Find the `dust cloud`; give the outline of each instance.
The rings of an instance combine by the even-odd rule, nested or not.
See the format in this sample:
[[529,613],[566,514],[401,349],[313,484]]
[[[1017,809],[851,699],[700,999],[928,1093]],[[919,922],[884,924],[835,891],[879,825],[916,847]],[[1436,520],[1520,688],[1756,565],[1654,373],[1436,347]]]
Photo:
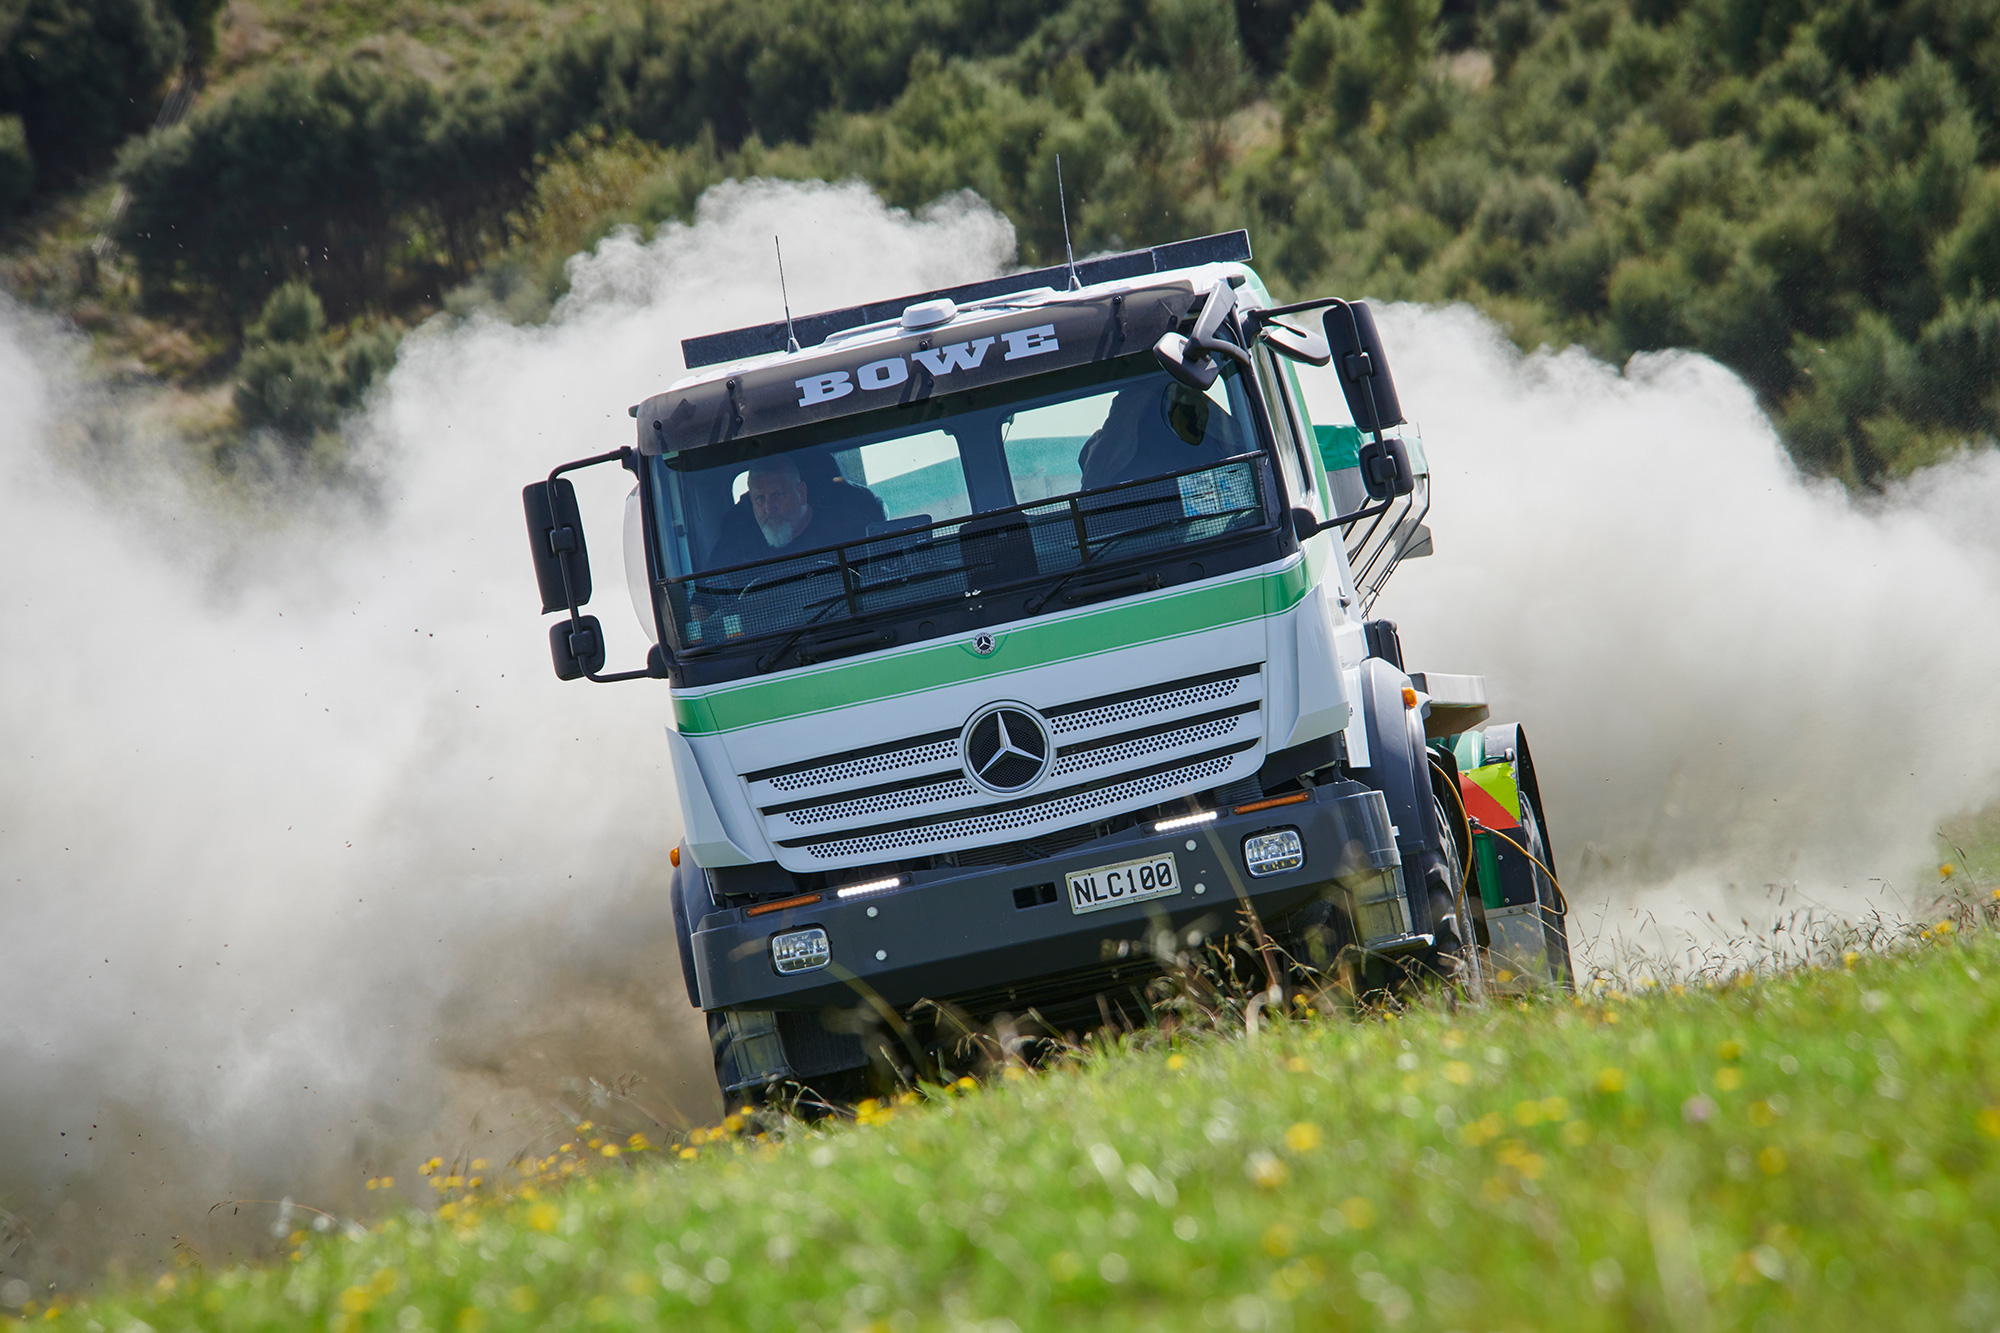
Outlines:
[[[751,183],[712,190],[691,225],[613,238],[573,262],[574,290],[545,327],[437,321],[406,340],[397,368],[349,432],[368,479],[354,494],[271,518],[179,478],[143,404],[91,384],[74,342],[16,307],[0,306],[0,523],[10,549],[0,671],[0,1280],[14,1297],[85,1279],[109,1258],[149,1264],[179,1245],[214,1260],[267,1236],[277,1208],[212,1203],[291,1198],[344,1216],[382,1209],[364,1180],[388,1172],[415,1198],[415,1163],[436,1151],[501,1159],[596,1102],[624,1116],[680,1125],[715,1114],[705,1037],[683,995],[663,892],[676,832],[659,684],[560,684],[550,670],[519,507],[519,488],[557,463],[630,443],[626,406],[679,376],[681,336],[776,318],[781,310],[771,237],[782,234],[794,311],[991,275],[1013,254],[1012,228],[983,205],[961,197],[910,218],[858,188]],[[627,476],[613,466],[580,479],[614,665],[638,666],[644,645],[621,585],[620,522]]]
[[[702,1034],[682,995],[662,890],[674,826],[658,685],[568,686],[552,678],[522,536],[518,488],[556,463],[628,442],[626,407],[680,374],[679,337],[774,318],[781,307],[770,237],[782,233],[795,312],[989,275],[1012,259],[1011,227],[969,195],[910,218],[854,186],[745,183],[712,190],[691,225],[609,240],[573,262],[573,290],[544,327],[439,321],[416,333],[350,436],[367,484],[275,519],[179,477],[142,404],[91,384],[72,340],[15,307],[0,307],[0,522],[9,539],[0,704],[0,1282],[74,1284],[118,1259],[146,1266],[181,1244],[213,1260],[269,1241],[273,1207],[219,1201],[292,1198],[346,1216],[382,1209],[363,1181],[390,1172],[410,1196],[414,1163],[436,1151],[500,1158],[593,1107],[680,1124],[714,1113]],[[1400,620],[1413,666],[1487,674],[1498,713],[1528,724],[1578,914],[1760,910],[1775,882],[1848,906],[1923,860],[1934,821],[2000,788],[2000,694],[1987,689],[2000,625],[2000,557],[1988,518],[2000,497],[2000,455],[1945,465],[1867,511],[1795,476],[1744,387],[1710,362],[1668,355],[1612,369],[1578,354],[1522,357],[1474,313],[1390,308],[1385,334],[1437,474],[1437,556],[1405,567],[1377,610]],[[643,643],[618,584],[622,473],[607,468],[580,478],[614,667],[637,664]]]
[[1937,882],[1932,842],[1940,821],[2000,798],[2000,526],[2000,453],[1987,448],[1932,468],[1876,500],[1855,504],[1835,484],[1801,479],[1744,384],[1712,361],[1679,352],[1638,357],[1621,371],[1575,350],[1522,356],[1473,311],[1390,307],[1382,323],[1405,409],[1420,425],[1434,475],[1435,556],[1404,565],[1375,608],[1398,622],[1411,667],[1485,674],[1496,719],[1521,721],[1529,731],[1579,940],[1643,937],[1647,949],[1698,947],[1770,927],[1799,907],[1900,915],[1922,904]]

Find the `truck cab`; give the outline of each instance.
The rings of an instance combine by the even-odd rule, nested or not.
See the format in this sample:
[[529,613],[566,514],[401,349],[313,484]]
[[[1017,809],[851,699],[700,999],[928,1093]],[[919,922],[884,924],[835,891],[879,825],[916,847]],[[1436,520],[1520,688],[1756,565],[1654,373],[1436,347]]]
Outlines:
[[[1567,956],[1531,763],[1517,728],[1489,727],[1479,678],[1406,672],[1394,626],[1367,613],[1398,560],[1428,551],[1428,472],[1365,305],[1334,300],[1274,307],[1237,232],[686,341],[689,376],[634,406],[635,445],[561,468],[523,492],[559,676],[662,681],[673,697],[669,743],[682,833],[670,883],[687,998],[708,1015],[724,1097],[740,1101],[787,1082],[839,1097],[874,1063],[911,1063],[944,1022],[1031,1014],[1051,1032],[1135,1012],[1164,955],[1250,924],[1289,952],[1411,966],[1478,989],[1507,977],[1566,980]],[[625,551],[638,612],[654,644],[645,669],[607,675],[568,470],[613,460],[633,472]],[[1338,375],[1355,423],[1314,423],[1299,374]]]

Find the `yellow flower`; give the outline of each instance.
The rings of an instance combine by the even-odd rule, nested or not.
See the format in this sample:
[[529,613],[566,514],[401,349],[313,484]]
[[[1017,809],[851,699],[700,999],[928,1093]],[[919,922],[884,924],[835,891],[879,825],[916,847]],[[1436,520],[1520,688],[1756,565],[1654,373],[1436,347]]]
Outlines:
[[1473,1074],[1471,1065],[1464,1061],[1454,1060],[1446,1063],[1443,1067],[1443,1077],[1450,1083],[1462,1086],[1471,1083]]
[[647,1150],[652,1146],[646,1135],[642,1132],[635,1132],[627,1139],[627,1146],[636,1151]]
[[1952,864],[1947,863],[1939,865],[1939,872],[1942,877],[1948,879],[1954,876],[1956,872],[1956,867]]
[[1298,1056],[1291,1056],[1286,1062],[1289,1072],[1301,1074],[1309,1072],[1311,1067],[1308,1061]]
[[681,1160],[693,1160],[698,1157],[698,1152],[692,1147],[684,1146],[677,1150],[677,1157]]
[[1719,1043],[1716,1051],[1718,1059],[1731,1063],[1739,1061],[1743,1054],[1743,1048],[1740,1042],[1732,1039]]
[[530,1226],[539,1231],[550,1232],[555,1230],[560,1221],[561,1215],[560,1210],[551,1202],[543,1201],[533,1205],[529,1212],[528,1219]]
[[1609,1095],[1622,1092],[1625,1085],[1624,1075],[1620,1069],[1607,1067],[1600,1070],[1596,1078],[1596,1087],[1599,1092]]
[[1274,1258],[1283,1258],[1291,1254],[1294,1242],[1294,1233],[1291,1227],[1281,1222],[1272,1225],[1263,1232],[1261,1242],[1265,1252]]
[[1178,1052],[1174,1052],[1167,1057],[1166,1068],[1171,1071],[1177,1071],[1185,1067],[1187,1062],[1185,1056]]
[[1538,1100],[1524,1100],[1516,1103],[1513,1109],[1513,1117],[1516,1123],[1524,1127],[1535,1125],[1542,1119],[1541,1104]]
[[427,1177],[432,1175],[442,1167],[442,1159],[434,1155],[419,1167],[419,1174]]
[[1368,1199],[1353,1195],[1337,1206],[1348,1227],[1355,1230],[1364,1230],[1372,1226],[1377,1217],[1377,1209]]
[[1288,1150],[1294,1153],[1305,1153],[1318,1148],[1323,1142],[1322,1130],[1315,1124],[1307,1122],[1298,1122],[1289,1127],[1284,1134],[1284,1142]]
[[1846,950],[1842,956],[1843,966],[1849,969],[1853,968],[1860,957],[1859,952],[1852,950]]
[[1786,1169],[1787,1161],[1785,1151],[1777,1145],[1770,1145],[1760,1151],[1757,1158],[1759,1166],[1766,1174],[1773,1175],[1781,1173]]
[[[977,1089],[977,1082],[969,1076],[962,1076],[951,1085],[954,1089],[962,1093],[968,1093]],[[1179,1067],[1172,1062],[1180,1057],[1176,1056],[1169,1058],[1169,1068],[1175,1068]]]
[[594,1122],[587,1120],[576,1126],[576,1131],[579,1135],[588,1133],[594,1126]]
[[349,1286],[342,1291],[338,1299],[338,1303],[342,1311],[349,1314],[360,1314],[365,1312],[373,1305],[374,1297],[368,1290],[358,1286]]
[[1955,922],[1948,919],[1938,922],[1934,928],[1937,934],[1942,935],[1947,935],[1955,932]]
[[1733,1091],[1740,1087],[1743,1081],[1743,1074],[1741,1069],[1731,1066],[1726,1066],[1717,1070],[1715,1077],[1715,1084],[1718,1090],[1725,1091]]
[[1504,1123],[1498,1114],[1490,1112],[1480,1118],[1461,1127],[1459,1138],[1468,1146],[1479,1147],[1499,1136],[1504,1127]]
[[621,1150],[616,1144],[604,1144],[600,1150],[602,1156],[608,1159],[617,1158],[620,1154]]

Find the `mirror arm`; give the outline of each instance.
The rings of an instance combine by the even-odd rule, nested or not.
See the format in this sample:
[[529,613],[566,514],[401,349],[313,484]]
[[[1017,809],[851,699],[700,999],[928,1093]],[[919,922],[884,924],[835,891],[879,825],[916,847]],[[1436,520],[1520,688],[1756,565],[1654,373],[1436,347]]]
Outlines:
[[1246,370],[1253,368],[1250,352],[1220,337],[1209,337],[1198,340],[1190,339],[1190,344],[1200,351],[1208,353],[1219,352],[1238,362]]
[[1312,515],[1310,511],[1301,507],[1291,510],[1292,525],[1298,540],[1302,543],[1318,533],[1348,526],[1363,519],[1377,516],[1387,511],[1395,501],[1391,499],[1345,514],[1322,520]]
[[[557,555],[568,600],[569,622],[573,634],[582,628],[581,607],[575,596],[568,557],[578,549],[577,533],[572,529],[565,527],[552,530],[549,537],[552,552]],[[628,445],[619,449],[560,465],[547,476],[546,483],[552,512],[554,512],[555,482],[565,473],[613,461],[636,473],[638,460],[637,451]],[[636,679],[661,679],[669,677],[668,660],[662,646],[657,644],[649,651],[646,667],[638,670],[603,674],[585,671],[582,677],[596,683],[612,683]]]

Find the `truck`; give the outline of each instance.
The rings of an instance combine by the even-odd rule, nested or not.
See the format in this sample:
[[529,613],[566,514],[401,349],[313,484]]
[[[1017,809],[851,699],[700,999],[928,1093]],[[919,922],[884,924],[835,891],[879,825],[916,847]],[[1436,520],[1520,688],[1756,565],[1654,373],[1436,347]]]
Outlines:
[[[1246,930],[1299,967],[1342,961],[1379,986],[1428,977],[1468,994],[1571,983],[1563,904],[1532,758],[1521,726],[1491,723],[1483,677],[1408,667],[1395,623],[1371,612],[1399,561],[1428,555],[1430,472],[1419,431],[1404,416],[1373,314],[1361,299],[1274,303],[1238,230],[684,340],[685,377],[631,407],[634,443],[557,467],[522,493],[556,675],[564,679],[665,682],[680,839],[665,868],[686,999],[707,1018],[720,1092],[735,1108],[790,1092],[833,1107],[925,1070],[956,1032],[999,1021],[1055,1035],[1143,1014],[1149,985],[1176,951]],[[610,672],[572,472],[613,463],[633,473],[623,531],[626,575],[650,648],[643,666]],[[1303,391],[1313,376],[1332,376],[1349,420],[1318,421]]]

